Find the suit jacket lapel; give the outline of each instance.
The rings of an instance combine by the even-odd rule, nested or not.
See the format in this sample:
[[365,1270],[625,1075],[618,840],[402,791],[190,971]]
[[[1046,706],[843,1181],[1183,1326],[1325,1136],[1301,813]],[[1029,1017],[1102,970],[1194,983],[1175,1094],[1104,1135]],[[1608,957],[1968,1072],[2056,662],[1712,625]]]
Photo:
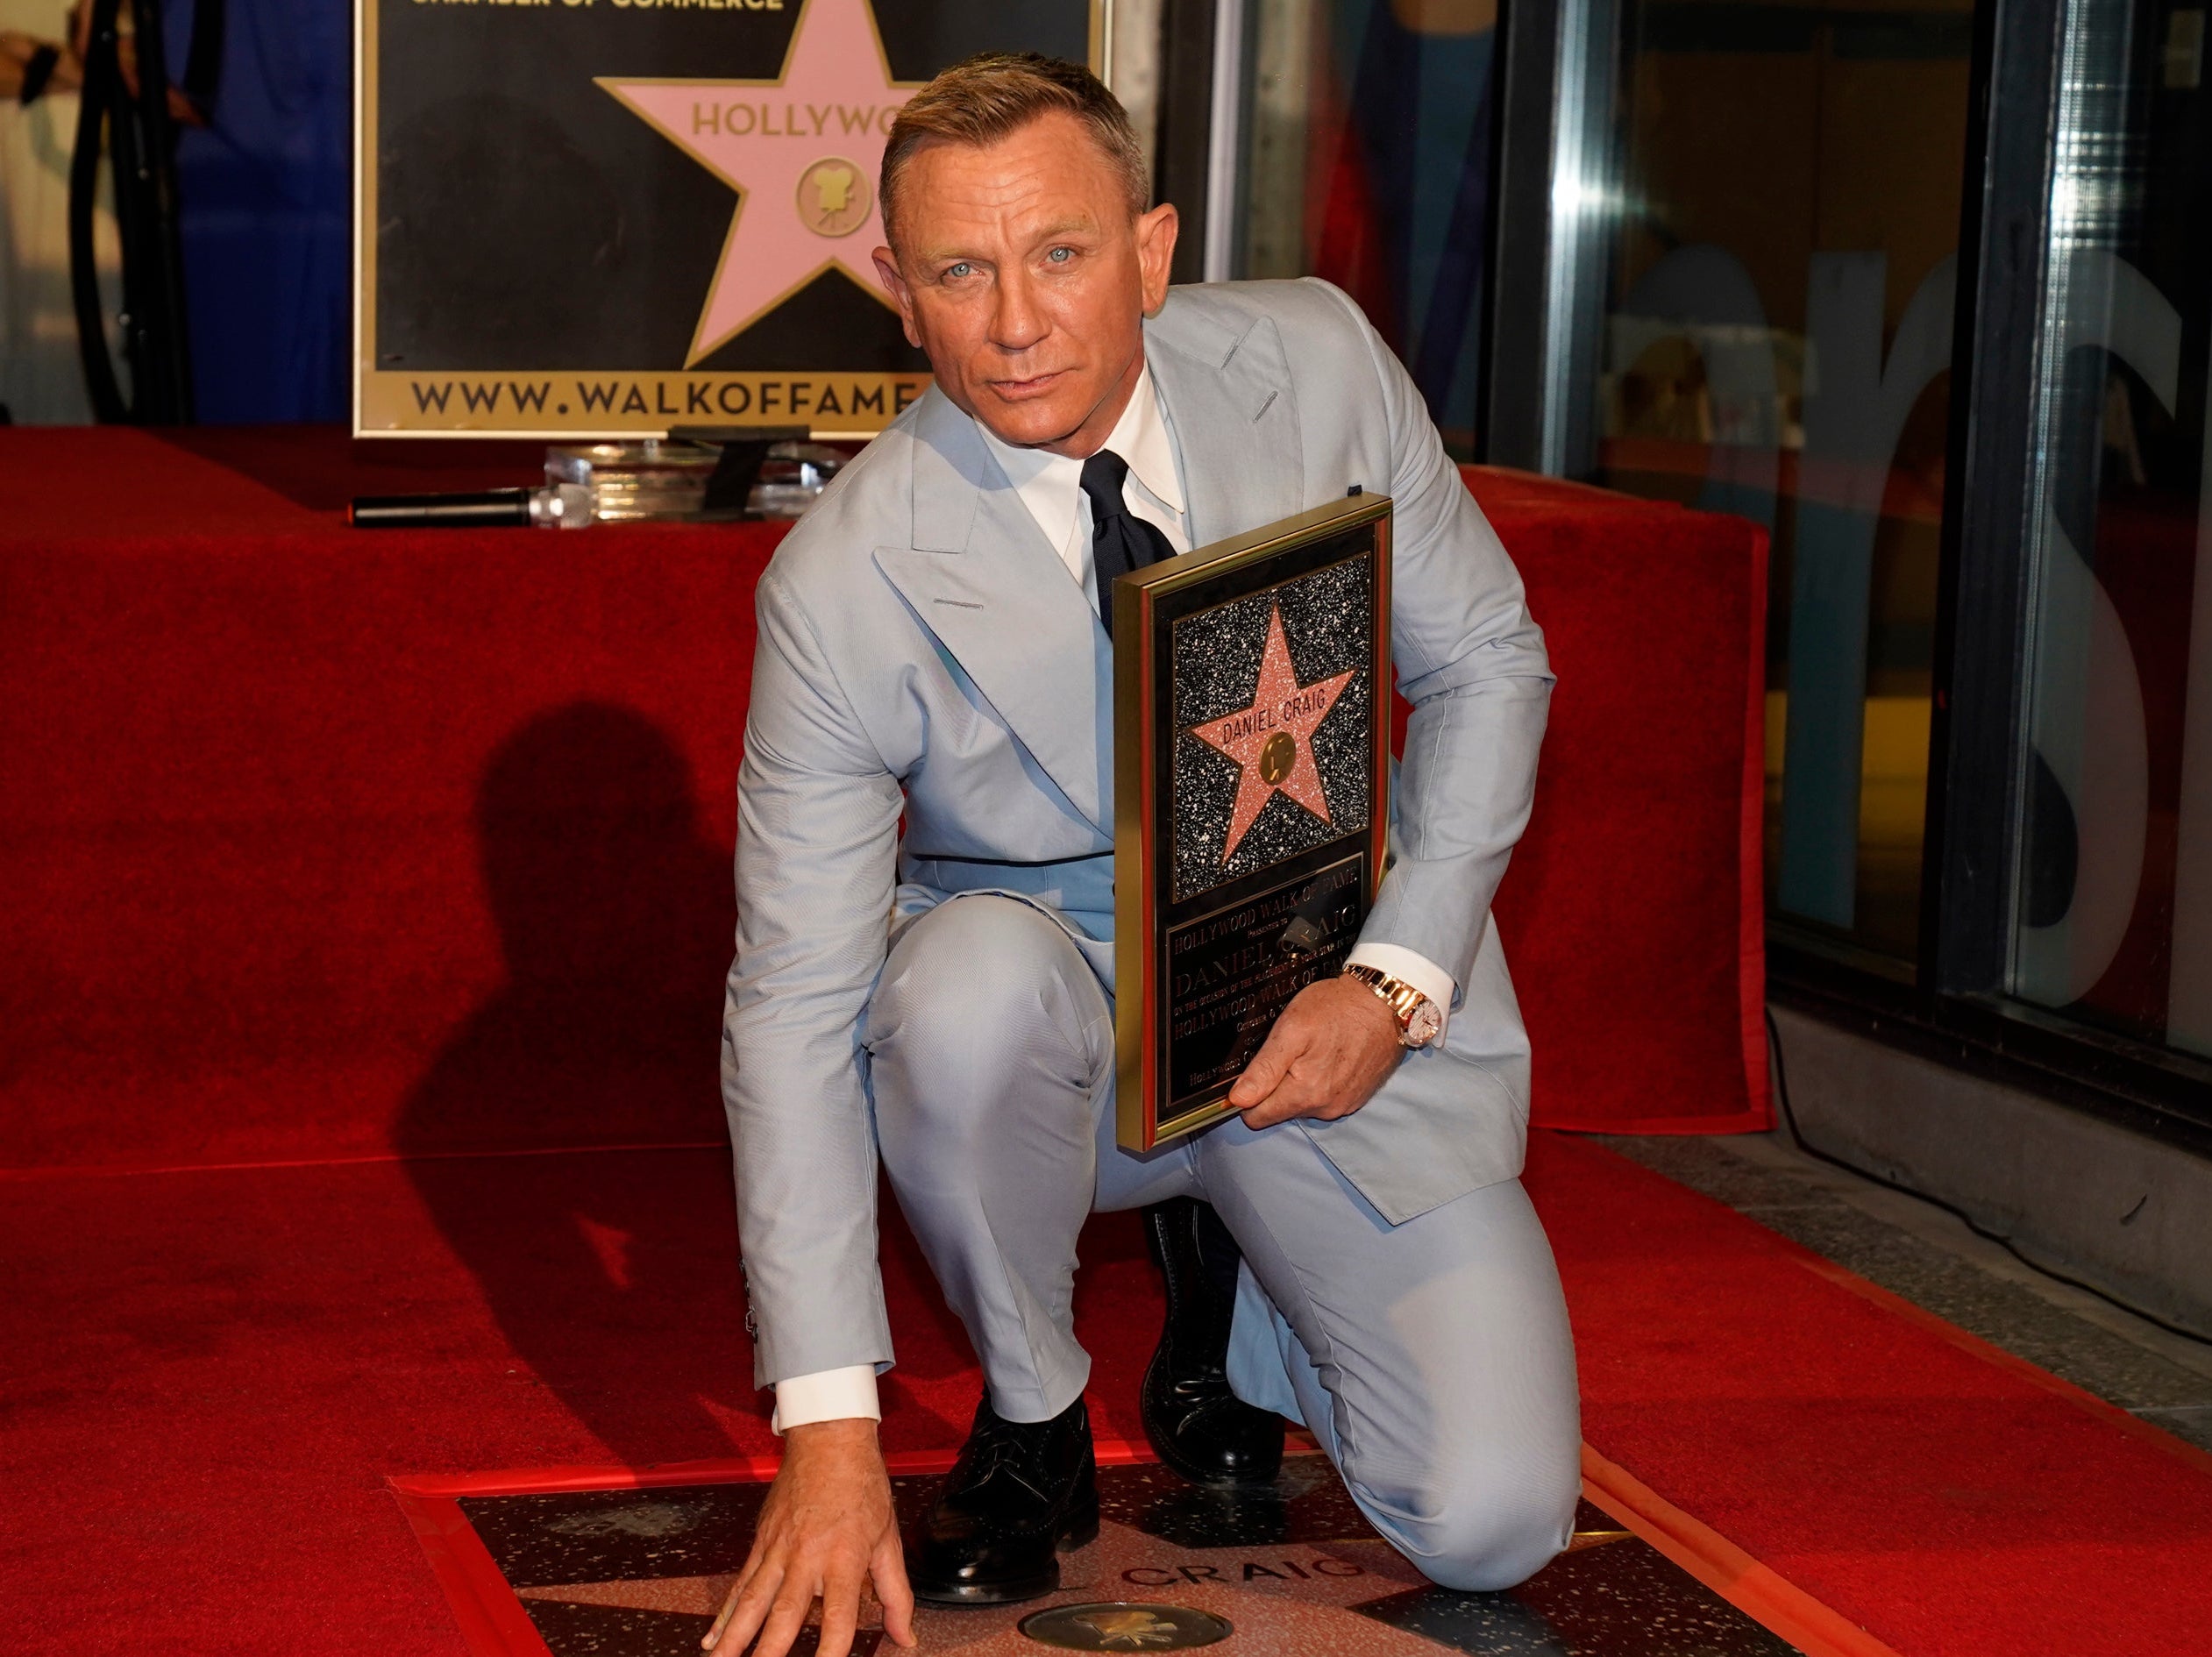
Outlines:
[[1111,654],[1097,616],[964,413],[933,388],[917,415],[914,455],[914,546],[878,548],[875,561],[926,628],[937,637],[1073,807],[1104,833],[1111,834]]
[[[1108,836],[1112,833],[1112,648],[1086,600],[985,447],[970,418],[933,388],[917,412],[913,474],[913,546],[877,549],[876,563],[1078,812]],[[1193,546],[1248,531],[1305,508],[1300,434],[1282,340],[1272,319],[1262,317],[1236,332],[1175,303],[1174,298],[1144,327],[1149,362],[1177,445]]]
[[1181,457],[1185,500],[1194,548],[1251,530],[1304,508],[1302,453],[1298,418],[1281,338],[1272,318],[1259,317],[1240,334],[1177,305],[1172,295],[1159,316],[1146,324],[1147,356]]

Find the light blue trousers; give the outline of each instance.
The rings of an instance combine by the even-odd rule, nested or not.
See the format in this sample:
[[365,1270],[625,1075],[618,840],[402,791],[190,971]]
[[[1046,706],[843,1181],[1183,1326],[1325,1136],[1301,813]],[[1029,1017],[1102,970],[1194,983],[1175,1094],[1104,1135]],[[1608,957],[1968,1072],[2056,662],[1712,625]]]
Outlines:
[[1313,1432],[1370,1522],[1433,1582],[1463,1589],[1508,1588],[1529,1577],[1567,1545],[1579,1488],[1579,1418],[1571,1336],[1554,1262],[1535,1213],[1517,1179],[1480,1189],[1396,1227],[1383,1220],[1292,1122],[1255,1132],[1235,1120],[1142,1157],[1114,1145],[1113,1011],[1102,986],[1061,928],[1028,903],[978,893],[949,901],[908,925],[894,943],[870,1007],[867,1030],[878,1145],[899,1202],[982,1361],[995,1409],[1012,1420],[1049,1419],[1081,1394],[1091,1362],[1074,1337],[1071,1304],[1078,1234],[1087,1214],[1191,1195],[1212,1202],[1244,1254],[1229,1375],[1238,1396],[1302,1421]]

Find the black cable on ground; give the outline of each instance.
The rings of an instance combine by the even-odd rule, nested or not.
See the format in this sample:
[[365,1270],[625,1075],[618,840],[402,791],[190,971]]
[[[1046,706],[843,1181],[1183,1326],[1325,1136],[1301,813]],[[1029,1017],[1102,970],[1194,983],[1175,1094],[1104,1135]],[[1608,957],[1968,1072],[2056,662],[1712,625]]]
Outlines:
[[1802,1133],[1791,1106],[1779,1028],[1770,1006],[1763,1008],[1769,1044],[1775,1096],[1792,1141],[1802,1153],[1875,1184],[1942,1209],[1961,1220],[1973,1233],[1996,1244],[2038,1274],[2091,1295],[2161,1330],[2201,1346],[2212,1346],[2205,1335],[2176,1324],[2124,1298],[2109,1290],[2055,1269],[2022,1252],[2010,1239],[1985,1227],[1960,1206],[1867,1170],[1810,1145]]

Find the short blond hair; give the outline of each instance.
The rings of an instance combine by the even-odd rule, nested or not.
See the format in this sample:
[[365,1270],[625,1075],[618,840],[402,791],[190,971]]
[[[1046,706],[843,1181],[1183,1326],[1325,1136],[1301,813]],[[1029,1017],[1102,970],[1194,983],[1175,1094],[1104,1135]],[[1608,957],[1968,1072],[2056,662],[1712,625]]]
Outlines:
[[1150,206],[1150,181],[1142,150],[1124,108],[1111,90],[1085,66],[1026,52],[980,53],[943,71],[902,105],[891,127],[880,168],[878,191],[886,238],[896,250],[898,187],[901,174],[915,152],[935,142],[985,146],[1001,140],[1046,114],[1063,110],[1083,122],[1123,182],[1134,217]]

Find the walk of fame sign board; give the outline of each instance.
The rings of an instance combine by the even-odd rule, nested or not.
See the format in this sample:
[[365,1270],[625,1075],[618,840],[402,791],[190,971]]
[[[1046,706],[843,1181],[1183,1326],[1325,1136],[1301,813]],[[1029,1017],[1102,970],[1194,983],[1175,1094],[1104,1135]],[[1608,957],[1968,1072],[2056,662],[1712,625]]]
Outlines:
[[1227,1115],[1227,1092],[1284,1007],[1305,985],[1341,971],[1381,882],[1387,831],[1390,498],[1361,494],[1138,571],[1114,585],[1118,1142],[1140,1151]]
[[876,176],[897,108],[939,70],[980,50],[1030,49],[1102,68],[1109,0],[357,0],[355,430],[361,435],[455,434],[555,437],[659,435],[673,425],[808,425],[823,436],[871,434],[928,388],[927,360],[907,344],[871,260],[883,237]]
[[[1526,1583],[1504,1593],[1460,1593],[1432,1585],[1370,1527],[1323,1456],[1290,1454],[1273,1484],[1227,1491],[1197,1489],[1161,1466],[1132,1461],[1124,1447],[1100,1444],[1099,1538],[1062,1559],[1058,1589],[1041,1598],[999,1607],[920,1607],[914,1625],[921,1653],[960,1652],[963,1657],[1042,1657],[1051,1649],[1142,1653],[1200,1648],[1293,1657],[1793,1657],[1796,1648],[1659,1551],[1596,1499],[1582,1503],[1569,1549]],[[394,1480],[396,1493],[479,1657],[693,1657],[748,1555],[771,1468],[764,1465],[597,1476],[571,1469],[501,1476]],[[893,1456],[893,1496],[902,1523],[912,1525],[931,1502],[950,1456]],[[865,1600],[854,1653],[883,1657],[893,1652],[872,1598]],[[814,1651],[818,1625],[810,1623],[792,1649]]]

